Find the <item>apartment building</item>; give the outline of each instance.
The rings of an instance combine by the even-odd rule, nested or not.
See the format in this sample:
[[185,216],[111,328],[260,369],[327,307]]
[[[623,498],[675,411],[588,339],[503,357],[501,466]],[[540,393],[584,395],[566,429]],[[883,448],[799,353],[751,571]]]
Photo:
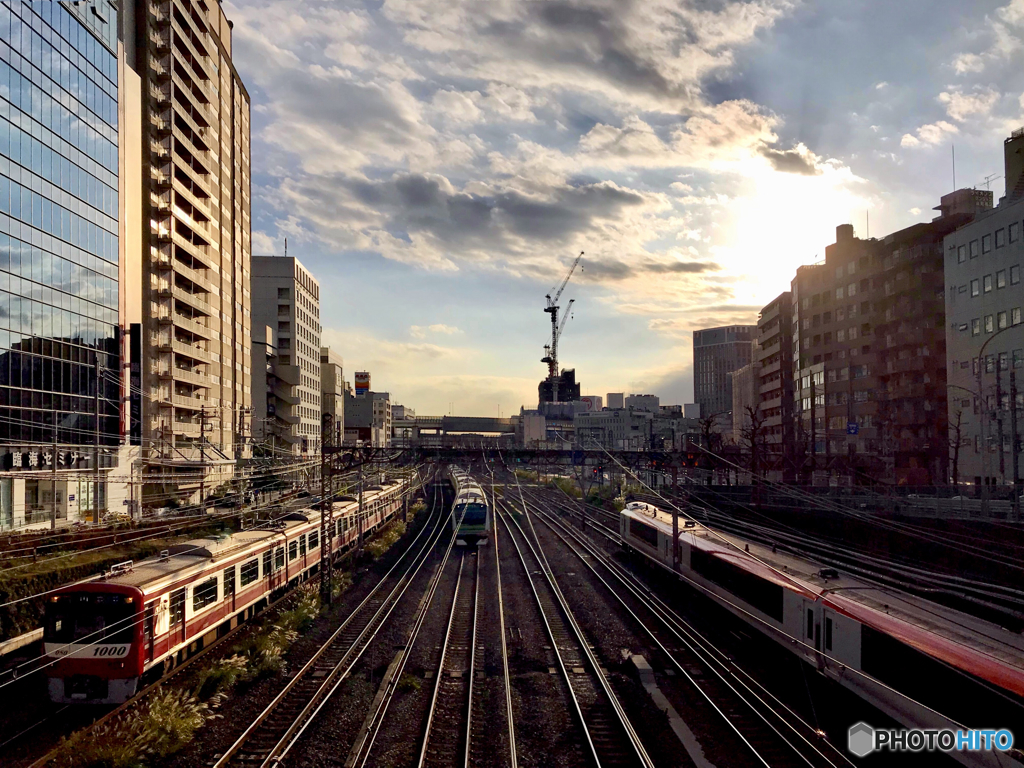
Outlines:
[[137,4],[134,47],[142,76],[143,220],[147,223],[142,236],[141,295],[141,437],[153,482],[146,490],[153,496],[192,491],[201,479],[208,487],[232,478],[235,461],[248,456],[247,425],[251,405],[250,188],[250,107],[248,93],[232,63],[232,28],[220,4],[207,0],[153,0]]
[[764,446],[762,456],[767,478],[777,482],[792,482],[796,475],[792,452],[794,428],[793,421],[793,355],[792,322],[793,312],[792,295],[788,291],[781,294],[766,305],[759,314],[758,335],[760,366],[758,377],[758,397],[761,414]]
[[1012,484],[1014,463],[1019,461],[1019,451],[1012,438],[1024,407],[1021,375],[1024,364],[1024,333],[1021,273],[1024,258],[1024,128],[1014,132],[1004,143],[1006,194],[997,208],[980,213],[972,222],[948,234],[944,239],[946,335],[950,472],[961,483],[997,485]]
[[101,0],[87,4],[0,2],[0,369],[0,415],[3,437],[0,455],[5,476],[0,479],[0,529],[60,520],[95,519],[109,507],[104,480],[115,463],[120,444],[122,281],[119,157],[122,147],[118,121],[120,104],[118,45],[120,18],[117,3]]
[[[277,455],[288,454],[295,456],[318,452],[321,436],[322,403],[319,284],[295,257],[252,256],[253,320],[257,327],[269,326],[275,337],[276,357],[268,374],[254,377],[254,389],[253,439],[270,445]],[[254,372],[256,359],[264,354],[253,350]]]

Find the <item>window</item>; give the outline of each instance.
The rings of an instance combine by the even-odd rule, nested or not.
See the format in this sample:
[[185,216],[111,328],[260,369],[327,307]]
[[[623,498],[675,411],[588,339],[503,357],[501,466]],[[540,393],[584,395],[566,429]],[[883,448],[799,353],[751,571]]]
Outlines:
[[841,342],[845,341],[845,337],[846,333],[845,330],[840,330],[836,332],[836,341]]
[[970,281],[970,294],[973,298],[980,294],[980,282],[977,278]]
[[969,244],[969,255],[971,259],[978,257],[979,253],[979,244],[978,240],[972,240]]
[[1020,281],[1020,269],[1018,265],[1011,266],[1009,271],[1010,283],[1012,285],[1017,285]]
[[998,354],[998,370],[1003,371],[1008,369],[1008,355],[1005,351]]
[[995,233],[995,248],[998,249],[1004,247],[1006,243],[1005,233],[1005,229],[998,229]]
[[286,287],[279,287],[277,290],[277,295],[278,299],[286,299],[290,298],[289,289]]
[[259,576],[259,558],[255,558],[243,563],[240,569],[240,583],[243,587],[258,580]]
[[217,577],[213,577],[193,587],[193,611],[199,611],[212,604],[218,600],[218,581]]
[[279,570],[285,566],[285,551],[284,547],[279,547],[275,550],[274,563],[274,571]]
[[290,333],[291,330],[290,325],[290,321],[279,321],[277,327],[279,332]]
[[981,251],[983,255],[991,251],[992,247],[992,238],[991,234],[983,235],[981,242]]
[[298,545],[297,541],[293,540],[289,543],[288,551],[289,555],[289,561],[295,560],[298,556]]
[[835,312],[835,317],[837,321],[841,321],[845,319],[845,309],[842,307],[838,307]]
[[963,263],[966,261],[967,253],[967,249],[966,245],[960,245],[957,249],[957,259],[958,263]]
[[837,288],[835,293],[836,299],[840,299],[844,298],[844,290],[842,287],[838,287],[840,288]]
[[264,577],[268,577],[271,573],[272,569],[272,564],[273,556],[271,550],[267,550],[267,551],[263,553],[263,571]]
[[1019,238],[1019,223],[1011,223],[1008,228],[1008,241],[1011,243],[1016,242]]
[[223,574],[224,592],[225,596],[234,594],[235,590],[235,567],[233,566],[224,569]]
[[1024,364],[1024,350],[1018,349],[1012,350],[1012,365],[1014,369],[1019,368]]
[[1017,307],[1010,310],[1011,318],[1011,324],[1016,325],[1021,323],[1021,308]]
[[853,340],[857,339],[858,335],[858,329],[855,327],[851,327],[849,330],[849,334],[848,336],[849,340],[853,341]]
[[999,290],[1006,286],[1006,274],[1005,270],[999,270],[996,274],[996,286]]
[[319,531],[314,531],[309,533],[309,550],[311,551],[317,549],[319,546]]
[[985,275],[983,278],[983,292],[987,294],[993,290],[993,284],[992,275]]
[[299,549],[301,555],[305,555],[307,551],[307,546],[306,535],[304,534],[299,536]]
[[994,319],[993,315],[986,315],[984,318],[984,329],[986,333],[992,333],[994,329]]
[[1006,311],[1002,311],[997,313],[997,326],[999,330],[1003,329],[1007,327],[1008,315]]

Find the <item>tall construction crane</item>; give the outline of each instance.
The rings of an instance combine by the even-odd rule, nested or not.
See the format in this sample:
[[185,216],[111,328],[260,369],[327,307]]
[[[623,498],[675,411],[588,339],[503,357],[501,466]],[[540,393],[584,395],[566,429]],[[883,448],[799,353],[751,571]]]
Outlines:
[[[544,311],[550,314],[552,331],[550,344],[545,345],[545,357],[540,360],[548,365],[548,379],[551,383],[552,389],[552,402],[558,402],[559,373],[557,352],[558,348],[558,341],[565,324],[565,319],[559,326],[558,319],[559,308],[558,302],[565,288],[576,268],[585,254],[581,251],[569,268],[563,280],[553,295],[547,293],[546,298],[547,304]],[[574,300],[569,302],[565,318],[569,316],[568,310]]]

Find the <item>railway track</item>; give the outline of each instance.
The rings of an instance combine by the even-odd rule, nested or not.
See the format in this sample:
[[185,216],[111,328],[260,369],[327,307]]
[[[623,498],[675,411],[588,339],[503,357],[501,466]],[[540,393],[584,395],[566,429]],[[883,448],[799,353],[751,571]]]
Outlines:
[[[462,554],[455,591],[429,709],[426,728],[417,763],[417,768],[442,768],[483,764],[472,760],[474,753],[479,757],[483,751],[483,741],[487,736],[485,713],[474,710],[474,686],[476,676],[477,632],[480,557],[476,551]],[[474,571],[471,577],[466,573],[468,569]],[[467,558],[473,562],[467,568]]]
[[[496,513],[494,526],[497,531],[499,518],[518,556],[551,643],[559,672],[566,685],[570,706],[583,734],[588,760],[594,766],[654,766],[610,685],[599,662],[582,632],[555,580],[542,551],[536,546],[512,514]],[[500,502],[496,510],[503,509]]]
[[[807,723],[762,685],[736,665],[735,661],[700,633],[637,577],[587,537],[535,501],[532,512],[599,581],[613,598],[657,647],[671,666],[695,688],[747,748],[754,764],[766,766],[810,766],[815,768],[850,764],[844,754],[822,738],[818,730]],[[563,511],[574,511],[568,504],[560,506]]]
[[[275,764],[285,757],[349,674],[427,560],[436,541],[445,530],[443,509],[435,516],[433,529],[426,523],[398,561],[313,656],[293,677],[285,687],[223,754],[219,755],[213,764],[213,768],[232,766],[263,767]],[[423,544],[411,556],[421,538]]]

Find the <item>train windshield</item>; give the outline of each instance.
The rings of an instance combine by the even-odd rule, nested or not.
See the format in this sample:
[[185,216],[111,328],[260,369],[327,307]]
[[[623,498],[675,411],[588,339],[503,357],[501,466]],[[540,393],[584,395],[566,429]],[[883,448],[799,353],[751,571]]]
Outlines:
[[484,524],[486,521],[487,508],[486,504],[480,503],[459,504],[455,510],[456,517],[462,517],[462,524]]
[[43,642],[58,643],[130,643],[133,637],[135,609],[130,597],[121,594],[101,593],[76,593],[57,596],[47,603]]

